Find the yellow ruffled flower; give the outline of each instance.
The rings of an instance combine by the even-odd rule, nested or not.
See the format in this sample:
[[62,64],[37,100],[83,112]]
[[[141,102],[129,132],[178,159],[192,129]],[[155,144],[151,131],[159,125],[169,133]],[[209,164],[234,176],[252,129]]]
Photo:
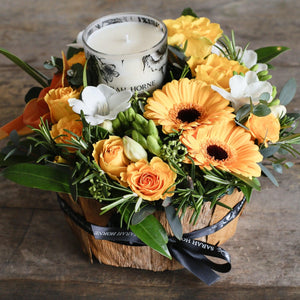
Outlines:
[[251,113],[245,125],[249,130],[253,138],[253,140],[257,140],[257,141],[259,145],[263,143],[264,143],[265,147],[268,147],[268,142],[276,143],[279,140],[280,124],[279,120],[272,113],[268,115],[263,117],[259,117]]
[[220,38],[223,32],[219,24],[215,23],[211,23],[209,19],[204,17],[198,18],[189,15],[187,16],[182,16],[176,19],[168,19],[163,21],[167,27],[168,31],[168,44],[174,46],[184,47],[186,40],[187,42],[187,48],[185,52],[186,56],[194,56],[203,58],[209,54],[210,54],[212,45]]
[[196,79],[203,81],[210,85],[212,84],[227,90],[229,90],[229,81],[232,76],[234,71],[238,73],[242,73],[244,74],[249,71],[249,69],[239,64],[239,62],[225,58],[226,57],[221,57],[215,54],[211,54],[208,58],[195,63],[199,64],[195,68]]
[[73,88],[69,87],[61,87],[63,88],[52,89],[47,93],[44,99],[48,105],[50,112],[51,121],[53,124],[57,123],[60,119],[68,115],[73,115],[75,114],[69,104],[68,99],[73,98],[79,98],[81,90],[82,89],[78,89],[74,90]]
[[[68,132],[66,130],[70,131],[78,136],[82,136],[82,132],[83,126],[81,119],[80,121],[80,116],[76,114],[71,114],[73,115],[68,115],[60,119],[58,123],[54,124],[50,132],[51,137],[53,138],[56,143],[71,144],[71,140],[73,136]],[[76,149],[72,147],[68,147],[69,152],[74,152],[78,149]]]

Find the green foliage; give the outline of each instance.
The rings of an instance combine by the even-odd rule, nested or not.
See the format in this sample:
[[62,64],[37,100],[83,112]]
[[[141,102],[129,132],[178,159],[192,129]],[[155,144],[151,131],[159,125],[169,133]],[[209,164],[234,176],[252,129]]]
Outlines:
[[255,51],[257,54],[257,63],[266,63],[270,61],[282,53],[288,50],[289,50],[289,48],[280,46],[271,46],[269,47],[265,47],[257,49]]
[[185,8],[182,12],[181,15],[185,16],[188,15],[192,16],[196,18],[198,18],[197,14],[194,12],[192,8],[188,7],[189,8]]
[[47,76],[46,76],[28,64],[8,51],[2,48],[0,48],[0,53],[4,55],[5,56],[22,69],[40,84],[41,84],[42,87],[47,87],[50,81]]

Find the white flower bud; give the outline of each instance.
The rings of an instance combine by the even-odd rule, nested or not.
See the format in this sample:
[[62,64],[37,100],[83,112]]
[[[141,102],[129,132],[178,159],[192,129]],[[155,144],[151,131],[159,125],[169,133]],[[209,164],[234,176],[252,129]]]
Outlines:
[[105,120],[104,122],[100,124],[101,127],[105,129],[111,133],[113,133],[113,128],[112,121],[108,120]]
[[124,136],[123,138],[124,152],[128,159],[134,162],[136,162],[142,159],[148,160],[147,159],[147,153],[143,147],[137,142],[135,141],[131,138],[127,136]]
[[285,106],[283,105],[275,105],[270,107],[272,114],[279,119],[281,118],[286,114],[287,110]]

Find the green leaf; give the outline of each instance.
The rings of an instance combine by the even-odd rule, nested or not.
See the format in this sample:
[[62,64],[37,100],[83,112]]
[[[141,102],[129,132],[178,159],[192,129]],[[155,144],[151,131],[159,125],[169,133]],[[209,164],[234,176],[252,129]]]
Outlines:
[[296,80],[293,78],[291,78],[291,79],[287,81],[281,91],[279,97],[281,106],[282,105],[287,105],[291,102],[294,97],[296,93]]
[[256,49],[255,51],[257,54],[257,63],[266,63],[270,61],[277,56],[285,51],[289,50],[290,49],[286,47],[276,46],[269,46],[271,47],[267,47]]
[[49,79],[43,74],[37,70],[32,67],[28,64],[9,52],[3,48],[0,48],[0,53],[7,57],[9,59],[22,69],[40,84],[44,87],[47,87],[48,85]]
[[179,216],[177,214],[175,209],[173,205],[168,205],[170,206],[165,207],[165,211],[167,219],[172,230],[172,231],[177,239],[181,241],[183,233],[182,226]]
[[266,92],[262,93],[260,96],[260,100],[267,101],[269,101],[270,97],[270,94]]
[[261,149],[260,152],[263,156],[265,158],[270,157],[276,153],[280,148],[280,146],[275,145],[273,146],[271,145],[266,148]]
[[261,163],[259,163],[260,166],[262,171],[269,179],[274,185],[278,187],[279,185],[276,179],[272,173]]
[[232,174],[239,179],[244,182],[249,186],[252,188],[253,188],[259,191],[261,190],[261,186],[259,181],[258,179],[254,177],[251,179],[242,175],[234,173]]
[[150,215],[143,220],[143,221],[138,224],[129,226],[132,231],[139,239],[162,255],[172,260],[171,254],[170,254],[167,246],[168,238],[167,234],[164,228],[161,224],[153,215]]
[[271,113],[271,109],[267,106],[263,104],[259,104],[255,106],[254,106],[253,110],[253,114],[259,117],[261,117],[269,115]]
[[155,211],[155,207],[151,205],[147,205],[142,208],[141,209],[139,212],[135,213],[134,214],[132,218],[131,223],[132,225],[136,225],[141,222],[148,216],[154,213]]
[[247,105],[243,105],[237,112],[236,115],[236,119],[239,123],[241,121],[250,114],[251,109],[251,105],[249,104],[245,104]]
[[31,100],[38,97],[42,89],[41,87],[33,87],[26,93],[25,98],[25,102],[27,103]]
[[189,7],[187,8],[186,8],[182,11],[181,15],[184,16],[190,15],[191,16],[198,18],[197,14]]
[[66,167],[54,167],[51,165],[40,165],[28,163],[21,163],[10,166],[3,170],[0,174],[6,178],[18,184],[28,187],[51,191],[60,192],[70,193],[70,169]]

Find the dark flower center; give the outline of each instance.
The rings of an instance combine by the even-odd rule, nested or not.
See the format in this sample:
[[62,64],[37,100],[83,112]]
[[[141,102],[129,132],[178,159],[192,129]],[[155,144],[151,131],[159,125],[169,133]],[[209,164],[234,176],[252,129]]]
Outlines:
[[201,113],[197,110],[193,108],[188,108],[190,109],[183,109],[179,111],[177,117],[180,121],[190,123],[196,121],[201,115]]
[[222,148],[216,145],[211,145],[207,147],[207,153],[212,157],[217,160],[224,160],[228,158],[228,155],[226,151]]

